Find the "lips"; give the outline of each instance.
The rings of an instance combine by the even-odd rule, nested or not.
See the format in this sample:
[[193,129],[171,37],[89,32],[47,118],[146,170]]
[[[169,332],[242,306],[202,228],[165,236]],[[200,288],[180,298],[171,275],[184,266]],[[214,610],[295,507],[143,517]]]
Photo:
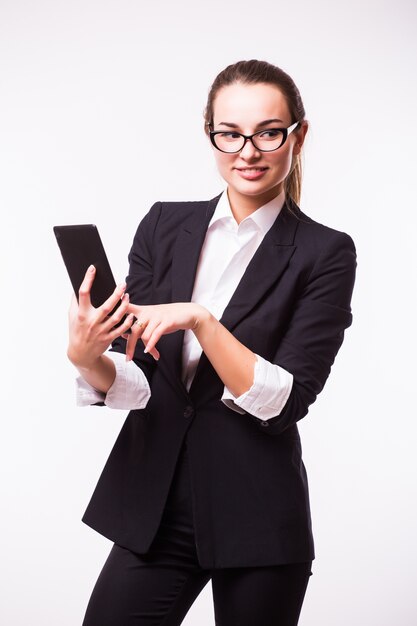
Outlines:
[[238,173],[242,177],[246,180],[257,180],[263,176],[268,169],[267,167],[244,167],[242,168],[235,168]]
[[266,167],[244,167],[240,168],[235,168],[238,169],[240,171],[260,171],[265,170],[268,168]]

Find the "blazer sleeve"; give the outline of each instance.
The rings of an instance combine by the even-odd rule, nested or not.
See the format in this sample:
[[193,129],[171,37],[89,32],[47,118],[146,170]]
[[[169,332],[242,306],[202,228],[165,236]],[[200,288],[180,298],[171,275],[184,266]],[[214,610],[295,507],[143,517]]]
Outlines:
[[[152,253],[156,229],[161,213],[161,203],[157,201],[140,223],[136,232],[131,250],[128,257],[129,263],[129,272],[126,278],[126,291],[129,295],[130,301],[135,304],[152,304],[153,266]],[[134,352],[133,362],[142,369],[150,384],[156,363],[152,356],[144,353],[142,343],[138,342]],[[110,351],[126,354],[126,341],[120,336],[113,342]]]
[[353,323],[350,304],[354,284],[356,267],[356,251],[352,240],[346,233],[337,233],[324,248],[315,263],[303,290],[296,303],[286,331],[278,347],[273,361],[294,375],[293,386],[286,404],[280,415],[261,423],[262,431],[271,435],[279,434],[305,416],[308,412],[309,407],[323,388],[344,337],[344,331]]

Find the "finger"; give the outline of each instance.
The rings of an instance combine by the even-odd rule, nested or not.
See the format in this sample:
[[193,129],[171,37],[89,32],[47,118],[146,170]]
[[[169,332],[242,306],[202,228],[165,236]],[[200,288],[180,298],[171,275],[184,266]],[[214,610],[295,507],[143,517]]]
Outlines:
[[83,280],[80,286],[78,294],[79,300],[79,307],[82,312],[91,307],[91,301],[90,294],[92,285],[94,281],[96,270],[94,265],[90,265],[86,272]]
[[145,347],[146,347],[155,329],[161,322],[160,320],[150,320],[149,322],[145,324],[142,330],[141,336],[142,342],[143,342]]
[[[112,315],[106,317],[103,323],[103,330],[110,332],[116,325],[120,323],[120,322],[127,313],[127,309],[129,301],[129,296],[126,292],[122,298],[120,304]],[[133,314],[131,314],[132,318],[133,320]]]
[[148,322],[144,320],[138,319],[136,319],[134,325],[134,329],[138,334],[138,336],[142,336],[143,333],[146,329]]
[[[151,350],[147,352],[157,361],[160,359],[160,354],[157,348],[156,347]],[[134,348],[132,352],[130,350],[127,346],[126,351],[126,360],[129,361],[133,359],[135,351]],[[128,341],[132,338],[130,334],[125,334],[121,336]]]
[[112,294],[98,309],[101,321],[104,321],[115,308],[124,294],[126,287],[126,283],[122,283],[119,285],[117,285]]
[[[148,327],[146,322],[140,322],[140,320],[136,320],[136,321],[131,327],[131,334],[124,334],[123,338],[127,340],[126,351],[126,359],[129,361],[133,359],[137,342],[141,337],[143,341],[143,332],[148,331]],[[159,360],[160,354],[156,347],[147,351],[155,360]]]
[[157,362],[160,358],[160,354],[157,348],[155,346],[153,349],[149,350],[145,349],[144,353],[149,353]]
[[[126,352],[127,360],[131,360],[133,359],[136,346],[138,339],[142,338],[146,347],[146,344],[143,338],[143,334],[149,332],[148,328],[149,328],[150,323],[146,322],[141,322],[140,320],[136,320],[136,321],[131,328],[131,332],[130,335],[125,335],[124,337],[127,341]],[[158,350],[154,347],[155,348],[147,350],[155,360],[159,360],[160,354]]]
[[145,333],[143,333],[142,339],[145,345],[145,349],[144,352],[152,354],[155,348],[157,343],[161,337],[164,333],[164,328],[161,322],[159,322],[154,325],[149,324],[147,328]]
[[134,318],[133,314],[129,314],[121,325],[116,328],[114,328],[110,334],[110,340],[113,341],[118,337],[120,336],[125,337],[129,337],[130,335],[125,333],[127,330],[131,328]]
[[127,336],[126,353],[126,360],[128,361],[132,360],[135,350],[137,342],[140,336],[140,331],[136,329],[137,325],[135,322],[131,328],[131,333]]
[[139,318],[141,311],[142,313],[143,307],[133,304],[130,302],[129,301],[128,312],[128,313],[132,313],[136,316],[135,317]]

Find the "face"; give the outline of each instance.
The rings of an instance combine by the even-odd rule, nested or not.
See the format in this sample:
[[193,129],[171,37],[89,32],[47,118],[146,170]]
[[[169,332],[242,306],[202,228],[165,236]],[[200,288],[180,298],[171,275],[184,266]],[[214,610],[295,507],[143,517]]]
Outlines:
[[[307,128],[306,121],[300,128],[290,134],[284,144],[277,150],[270,152],[258,151],[249,140],[240,152],[232,154],[224,153],[212,147],[219,172],[228,185],[228,194],[232,206],[244,206],[250,210],[255,210],[276,196],[282,190],[284,181],[290,170],[293,157],[300,152]],[[213,116],[213,130],[234,130],[243,134],[250,135],[260,130],[275,128],[287,128],[293,123],[287,103],[282,93],[276,86],[262,83],[250,84],[235,83],[222,88],[215,97]]]

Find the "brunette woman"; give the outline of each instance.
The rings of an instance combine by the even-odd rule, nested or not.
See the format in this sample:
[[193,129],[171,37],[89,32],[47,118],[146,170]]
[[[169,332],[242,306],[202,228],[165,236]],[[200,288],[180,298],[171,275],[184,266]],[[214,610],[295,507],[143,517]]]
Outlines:
[[[179,625],[202,588],[211,579],[217,626],[293,626],[297,625],[314,555],[307,482],[297,425],[323,387],[351,319],[350,302],[355,272],[355,250],[351,237],[314,221],[300,211],[301,153],[308,126],[300,94],[292,79],[278,67],[255,60],[232,64],[218,75],[210,90],[205,115],[205,130],[226,187],[222,194],[206,202],[157,202],[139,224],[130,253],[129,277],[99,309],[92,308],[89,295],[95,268],[90,268],[71,310],[68,356],[79,371],[79,404],[99,403],[130,410],[82,520],[114,543],[90,599],[83,626]],[[123,301],[115,314],[108,316],[119,299]],[[126,321],[114,328],[125,313]]]

